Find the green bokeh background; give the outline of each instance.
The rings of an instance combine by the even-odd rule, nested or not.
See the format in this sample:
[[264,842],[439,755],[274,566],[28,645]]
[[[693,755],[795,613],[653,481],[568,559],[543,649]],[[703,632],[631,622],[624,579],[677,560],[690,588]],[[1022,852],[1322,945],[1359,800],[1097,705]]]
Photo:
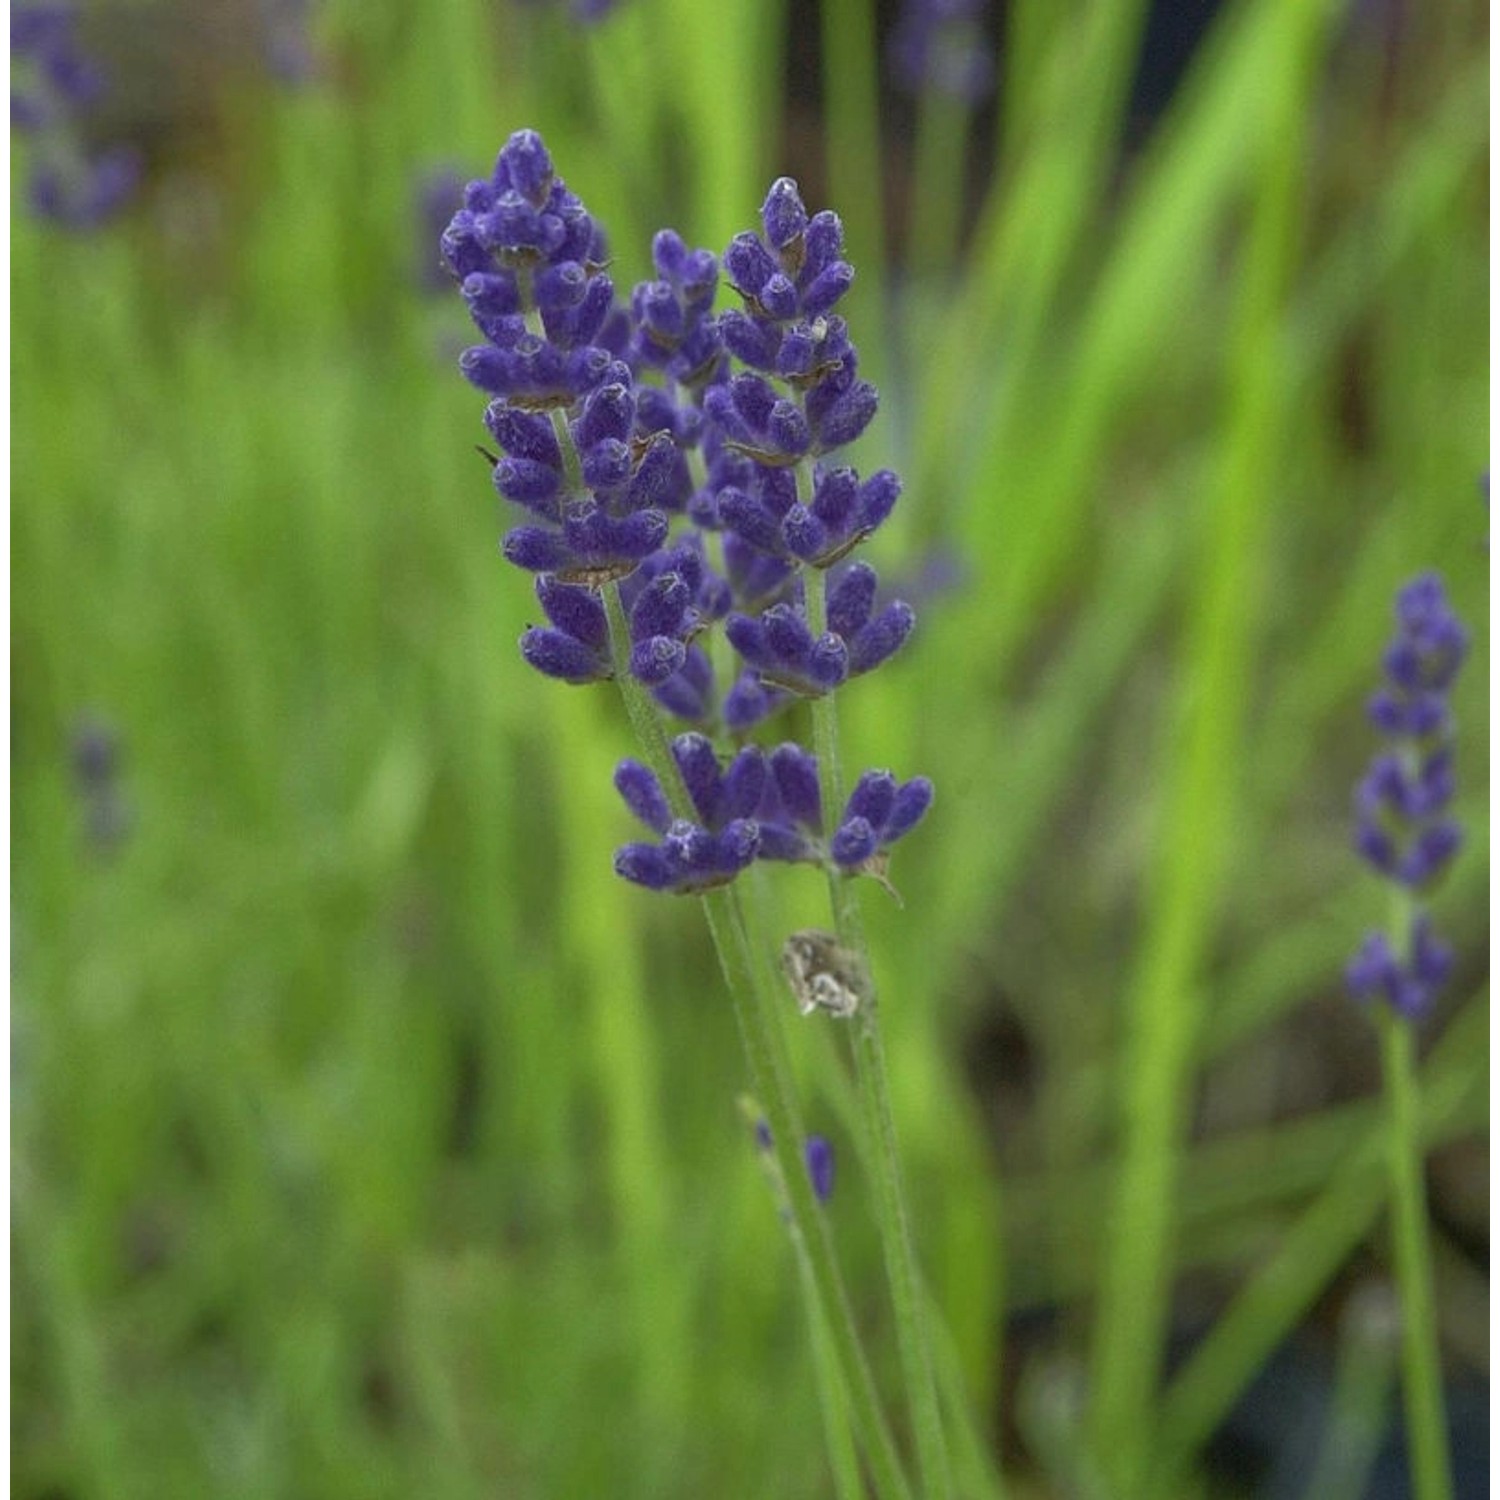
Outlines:
[[[1218,1312],[1292,1244],[1309,1283],[1253,1317],[1230,1388],[1350,1279],[1386,1267],[1379,1195],[1358,1165],[1376,1130],[1372,1034],[1340,994],[1340,967],[1385,900],[1348,851],[1349,788],[1374,746],[1362,714],[1401,581],[1435,566],[1474,637],[1457,701],[1465,849],[1433,908],[1459,953],[1458,976],[1424,1030],[1434,1142],[1470,1152],[1487,1112],[1487,517],[1475,489],[1488,452],[1485,14],[1476,4],[1423,8],[1389,47],[1327,0],[1227,4],[1151,136],[1121,153],[1123,104],[1144,28],[1138,4],[1011,5],[1000,113],[972,130],[962,260],[919,264],[910,224],[952,121],[889,107],[883,151],[862,123],[859,67],[833,66],[869,27],[863,4],[828,0],[822,110],[787,106],[783,59],[816,45],[800,8],[635,0],[587,35],[546,10],[453,0],[437,7],[331,3],[314,18],[321,73],[294,91],[193,53],[178,114],[150,122],[151,191],[118,226],[72,237],[24,213],[24,147],[13,153],[13,1433],[16,1494],[31,1497],[819,1496],[830,1493],[793,1264],[734,1100],[745,1084],[735,1032],[697,911],[617,882],[609,851],[634,833],[609,784],[629,730],[614,698],[537,679],[513,645],[538,612],[527,581],[500,563],[477,395],[454,372],[462,309],[417,289],[416,182],[438,164],[481,175],[512,128],[542,128],[561,172],[610,228],[617,286],[643,278],[656,226],[720,248],[785,169],[846,216],[861,280],[849,316],[885,396],[857,460],[901,469],[907,493],[873,560],[910,584],[933,547],[959,561],[900,659],[843,695],[848,763],[933,776],[939,801],[894,867],[905,905],[867,895],[916,1234],[985,1440],[1002,1436],[1016,1494],[1073,1494],[1087,1465],[1071,1400],[1103,1324],[1141,1311],[1151,1347],[1194,1309]],[[897,1378],[870,1205],[827,1079],[840,1065],[830,1028],[799,1024],[787,1007],[810,1116],[842,1153],[834,1224],[884,1381]],[[118,729],[130,832],[111,852],[92,848],[69,746],[87,715]],[[779,931],[827,921],[812,872],[753,877]],[[1438,1255],[1450,1325],[1484,1303],[1482,1272],[1458,1253]],[[1160,1442],[1197,1448],[1188,1396],[1155,1400]],[[1124,1141],[1163,1187],[1118,1197]],[[1147,1249],[1112,1289],[1103,1262],[1119,1238]],[[96,13],[103,36],[144,12]],[[1488,1358],[1449,1341],[1454,1370]]]

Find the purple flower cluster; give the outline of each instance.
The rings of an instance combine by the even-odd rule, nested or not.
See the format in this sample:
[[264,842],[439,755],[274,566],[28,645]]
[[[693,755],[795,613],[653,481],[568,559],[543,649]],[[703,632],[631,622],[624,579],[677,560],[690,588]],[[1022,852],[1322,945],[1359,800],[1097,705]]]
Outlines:
[[458,206],[463,202],[465,179],[458,170],[448,165],[436,165],[425,169],[413,182],[411,196],[417,239],[413,261],[414,279],[419,290],[426,293],[447,295],[451,287],[451,280],[442,259],[434,253],[434,247]]
[[994,89],[994,64],[983,48],[980,25],[985,0],[907,0],[888,41],[888,59],[897,84],[910,94],[932,91],[973,104],[981,103]]
[[[569,0],[567,11],[571,18],[586,24],[592,24],[603,20],[618,4],[620,0]],[[525,0],[529,4],[536,3],[536,0]]]
[[[697,820],[674,817],[665,791],[646,767],[624,761],[616,781],[630,808],[661,840],[625,847],[616,862],[622,876],[653,889],[695,893],[728,881],[756,857],[817,860],[850,872],[882,873],[885,850],[925,813],[932,787],[919,779],[885,798],[888,777],[863,778],[838,829],[825,840],[817,802],[786,803],[771,766],[795,745],[768,756],[744,740],[763,720],[878,667],[906,643],[916,616],[901,600],[880,600],[876,570],[848,556],[888,518],[900,495],[899,478],[884,469],[865,478],[831,456],[866,430],[879,405],[837,305],[854,280],[836,214],[808,213],[791,178],[774,182],[762,208],[760,232],[738,234],[723,255],[723,274],[740,305],[716,314],[721,260],[665,228],[652,241],[653,277],[617,297],[602,229],[557,175],[540,136],[520,130],[504,145],[491,177],[469,183],[441,238],[441,253],[484,340],[462,354],[461,371],[487,395],[495,488],[514,511],[501,551],[532,574],[544,620],[522,634],[522,657],[543,674],[575,685],[629,673],[666,713],[695,726],[672,747]],[[825,607],[815,627],[808,615],[806,570],[829,571]],[[710,644],[718,627],[738,662],[721,686]],[[628,638],[611,640],[610,599],[616,591]],[[740,749],[724,766],[712,743],[716,733]]]
[[309,34],[311,0],[258,0],[263,36],[262,47],[267,69],[272,77],[287,85],[302,85],[312,79],[317,71],[317,60]]
[[86,843],[93,853],[102,856],[112,854],[129,833],[133,819],[131,807],[121,788],[121,745],[119,733],[109,722],[95,715],[80,716],[72,731],[71,754],[74,783],[83,807]]
[[140,178],[141,160],[134,147],[118,144],[91,151],[85,148],[81,123],[106,92],[105,73],[79,48],[77,8],[64,2],[15,5],[11,17],[12,76],[11,121],[14,129],[33,138],[35,154],[28,189],[30,206],[38,216],[68,229],[93,229],[114,216],[130,198]]
[[[1369,702],[1369,717],[1390,745],[1373,759],[1355,794],[1355,848],[1377,873],[1408,893],[1420,893],[1432,885],[1451,862],[1461,843],[1461,828],[1447,813],[1454,791],[1453,725],[1448,693],[1467,650],[1467,632],[1449,607],[1440,578],[1430,573],[1418,577],[1399,591],[1396,602],[1398,632],[1383,656],[1385,682]],[[1395,943],[1383,932],[1370,933],[1346,972],[1347,987],[1359,999],[1381,994],[1401,1013],[1412,1016],[1426,1009],[1451,968],[1451,951],[1434,936],[1426,914],[1417,909]]]
[[710,740],[699,733],[686,733],[673,740],[671,749],[699,821],[673,820],[666,793],[654,772],[633,759],[620,762],[615,784],[631,812],[662,838],[660,844],[630,844],[618,851],[615,870],[626,878],[651,889],[691,894],[728,882],[755,858],[832,866],[845,875],[868,874],[883,880],[891,845],[913,829],[925,815],[934,796],[931,781],[919,776],[901,785],[889,771],[868,771],[860,777],[830,835],[825,831],[816,757],[791,741],[766,754],[756,745],[742,747],[724,770]]

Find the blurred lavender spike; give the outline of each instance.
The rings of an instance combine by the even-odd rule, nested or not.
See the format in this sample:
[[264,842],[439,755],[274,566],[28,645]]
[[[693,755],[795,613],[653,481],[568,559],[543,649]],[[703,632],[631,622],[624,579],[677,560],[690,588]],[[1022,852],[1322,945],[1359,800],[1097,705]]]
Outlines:
[[[1467,650],[1468,634],[1448,604],[1441,578],[1428,572],[1402,587],[1396,599],[1397,633],[1383,655],[1384,684],[1369,701],[1368,714],[1389,745],[1375,757],[1356,791],[1354,845],[1363,860],[1410,898],[1430,888],[1450,864],[1463,841],[1460,826],[1446,813],[1455,791],[1453,732],[1449,693]],[[1346,970],[1346,986],[1356,999],[1381,996],[1402,1015],[1414,1018],[1427,1010],[1452,967],[1452,952],[1435,936],[1425,911],[1413,908],[1405,929],[1392,935],[1370,932]]]

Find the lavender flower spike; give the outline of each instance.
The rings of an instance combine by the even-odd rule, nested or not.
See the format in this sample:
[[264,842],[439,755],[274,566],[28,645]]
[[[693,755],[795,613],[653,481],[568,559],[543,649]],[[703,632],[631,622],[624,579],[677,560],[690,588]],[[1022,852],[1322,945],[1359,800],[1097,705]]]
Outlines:
[[1440,578],[1429,572],[1405,586],[1397,596],[1398,633],[1383,657],[1387,683],[1369,700],[1370,719],[1391,743],[1391,749],[1375,758],[1356,792],[1356,849],[1382,875],[1416,890],[1436,880],[1456,852],[1462,837],[1457,824],[1443,814],[1454,792],[1453,757],[1448,693],[1467,648],[1467,632],[1448,607]]
[[800,402],[777,399],[769,383],[746,374],[705,393],[705,411],[731,439],[762,464],[787,464],[807,453],[819,455],[855,440],[874,417],[878,400],[874,386],[857,378],[857,355],[843,319],[830,311],[853,283],[854,269],[842,258],[843,232],[838,216],[827,210],[808,216],[794,180],[783,177],[773,183],[762,208],[763,237],[747,232],[736,236],[724,253],[724,273],[745,307],[723,313],[718,324],[726,349],[751,369],[778,380],[803,397]]
[[[1449,690],[1467,649],[1467,633],[1449,607],[1440,578],[1428,572],[1405,586],[1396,597],[1398,632],[1382,659],[1386,683],[1370,700],[1369,715],[1390,746],[1375,757],[1355,793],[1355,848],[1376,872],[1407,893],[1423,892],[1441,876],[1461,845],[1461,829],[1446,813],[1455,786]],[[1451,969],[1452,953],[1433,933],[1427,913],[1415,909],[1395,945],[1385,933],[1370,933],[1346,970],[1346,986],[1357,999],[1381,996],[1400,1013],[1411,1018],[1425,1012]]]
[[524,569],[592,587],[630,575],[668,536],[667,510],[683,510],[693,486],[672,431],[653,424],[644,436],[638,429],[641,396],[630,364],[619,356],[629,338],[613,331],[622,318],[605,268],[605,237],[576,195],[556,176],[546,146],[534,131],[521,130],[509,138],[489,179],[471,181],[441,240],[441,251],[486,342],[464,351],[459,366],[470,382],[494,396],[485,421],[503,456],[495,461],[494,483],[504,497],[527,512],[527,520],[505,533],[505,558]]
[[11,46],[13,73],[11,116],[13,127],[34,138],[34,160],[28,188],[29,205],[37,215],[69,230],[91,230],[114,216],[133,195],[142,174],[142,158],[135,146],[121,142],[94,147],[89,140],[91,117],[108,90],[106,75],[82,50],[77,33],[78,7],[63,3],[18,4],[12,11]]

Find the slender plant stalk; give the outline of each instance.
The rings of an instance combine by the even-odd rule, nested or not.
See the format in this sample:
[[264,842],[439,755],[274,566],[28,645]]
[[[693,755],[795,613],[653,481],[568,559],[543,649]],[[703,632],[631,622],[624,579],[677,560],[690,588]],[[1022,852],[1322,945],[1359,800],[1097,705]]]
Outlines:
[[1344,1311],[1328,1416],[1312,1475],[1302,1492],[1310,1500],[1361,1500],[1369,1491],[1371,1478],[1389,1423],[1395,1377],[1398,1313],[1386,1283],[1380,1281],[1355,1291]]
[[1308,1210],[1288,1229],[1271,1259],[1240,1292],[1167,1390],[1161,1402],[1152,1459],[1152,1492],[1161,1495],[1183,1494],[1194,1455],[1206,1444],[1252,1379],[1354,1249],[1377,1215],[1381,1191],[1377,1166],[1363,1151],[1352,1154]]
[[[575,888],[594,918],[572,935],[590,997],[582,1013],[592,1023],[595,1049],[610,1062],[601,1072],[600,1097],[607,1121],[603,1153],[620,1240],[634,1270],[630,1285],[630,1306],[641,1347],[640,1376],[652,1417],[666,1432],[681,1426],[688,1397],[683,1355],[688,1346],[690,1308],[673,1255],[671,1231],[675,1214],[662,1117],[660,1038],[639,948],[622,949],[617,934],[627,928],[631,892],[597,855],[598,831],[606,800],[613,798],[606,740],[596,733],[591,736],[592,771],[576,797],[559,799],[559,821],[568,861],[582,866]],[[606,718],[608,695],[587,694],[562,701],[585,717],[583,734]]]
[[[786,1189],[791,1232],[806,1266],[806,1284],[817,1294],[808,1314],[814,1323],[823,1319],[839,1358],[851,1413],[862,1438],[877,1494],[906,1500],[910,1491],[863,1352],[826,1223],[800,1160],[803,1129],[790,1076],[778,1043],[776,1009],[782,998],[758,981],[754,954],[731,890],[706,891],[700,899],[734,1008],[755,1095],[764,1108],[772,1136],[772,1146]],[[628,624],[616,582],[602,588],[616,681],[645,760],[660,781],[675,816],[692,819],[695,815],[659,717],[645,689],[631,676],[628,666]]]
[[[1386,1133],[1377,1127],[1352,1151],[1320,1195],[1286,1232],[1272,1257],[1238,1295],[1169,1386],[1162,1401],[1153,1462],[1156,1494],[1179,1494],[1193,1454],[1207,1442],[1266,1359],[1285,1338],[1377,1220],[1383,1194],[1381,1157],[1386,1153]],[[1483,1081],[1454,1066],[1481,1043],[1488,1003],[1483,995],[1458,1018],[1425,1072],[1420,1102],[1422,1143],[1441,1139],[1461,1116],[1465,1100],[1483,1088]]]
[[889,371],[889,306],[885,284],[886,252],[884,214],[884,176],[879,113],[879,52],[872,0],[825,0],[821,6],[824,98],[827,118],[828,164],[832,200],[840,205],[851,255],[861,268],[850,302],[860,310],[855,320],[865,331],[861,343],[862,372],[878,385]]
[[[774,62],[774,45],[784,21],[782,0],[758,0],[754,6],[704,5],[695,0],[675,0],[654,10],[656,58],[673,57],[676,70],[672,92],[683,111],[683,119],[670,122],[691,132],[690,201],[677,209],[689,214],[704,242],[721,247],[740,226],[744,204],[764,181],[764,166],[770,144],[764,122],[777,118],[772,99],[781,79]],[[756,109],[725,109],[726,98],[755,99]]]
[[824,1422],[825,1437],[838,1500],[863,1500],[864,1493],[857,1453],[849,1423],[846,1388],[838,1349],[820,1304],[807,1257],[799,1248],[798,1263],[805,1302],[809,1310],[817,1381]]
[[970,109],[967,103],[928,89],[918,101],[912,181],[912,208],[908,218],[907,264],[915,272],[945,275],[953,269],[961,228]]
[[993,1437],[987,1437],[975,1419],[974,1410],[959,1351],[930,1286],[921,1288],[927,1315],[935,1375],[954,1438],[954,1470],[959,1492],[976,1500],[1005,1500],[1006,1491],[1002,1466]]
[[1387,1160],[1396,1268],[1402,1314],[1402,1379],[1412,1482],[1416,1500],[1451,1500],[1452,1486],[1422,1174],[1422,1155],[1411,1024],[1381,1004],[1376,1015],[1388,1109]]
[[809,1310],[812,1318],[825,1317],[842,1363],[852,1414],[862,1437],[878,1495],[905,1498],[911,1494],[862,1349],[834,1253],[828,1227],[800,1159],[803,1130],[789,1079],[778,1063],[770,1005],[779,1000],[756,983],[756,965],[730,892],[720,889],[701,897],[712,938],[732,997],[754,1089],[765,1110],[776,1157],[785,1183],[793,1233],[806,1258],[810,1284],[816,1289],[820,1302]]
[[643,7],[625,6],[609,17],[607,25],[568,28],[581,33],[591,88],[600,108],[600,124],[608,141],[612,169],[591,186],[591,202],[602,198],[606,206],[605,221],[614,225],[635,224],[638,233],[646,228],[639,222],[645,185],[651,180],[654,144],[661,139],[661,91],[651,87],[652,41]]
[[[991,1443],[978,1424],[959,1351],[934,1293],[924,1276],[920,1289],[927,1322],[934,1374],[943,1408],[956,1438],[953,1470],[961,1493],[979,1500],[1002,1500],[1005,1483]],[[869,1134],[862,1101],[855,1084],[841,1064],[830,1027],[817,1039],[822,1049],[814,1068],[838,1119],[854,1142],[862,1168],[873,1178],[878,1145]],[[757,925],[749,929],[758,952],[768,948],[769,941]],[[759,916],[759,904],[752,904],[752,915]]]
[[[877,1198],[877,1214],[896,1322],[897,1335],[915,1437],[924,1495],[934,1499],[951,1494],[951,1477],[927,1336],[924,1305],[901,1180],[897,1140],[878,1016],[878,997],[869,971],[868,952],[855,884],[829,871],[830,902],[839,942],[863,958],[868,982],[855,1021],[854,1055]],[[832,693],[812,701],[814,739],[825,825],[830,826],[843,802],[837,740],[837,712]],[[826,631],[826,582],[821,570],[804,569],[807,625],[815,638]]]
[[618,582],[610,581],[600,590],[608,622],[609,643],[614,677],[632,727],[647,765],[656,773],[675,818],[696,821],[696,813],[670,750],[661,721],[648,695],[629,671],[629,624],[620,595]]
[[[837,1347],[826,1319],[817,1315],[821,1307],[804,1248],[794,1232],[789,1235],[795,1252],[804,1299],[810,1311],[816,1378],[829,1458],[838,1500],[863,1500],[864,1493],[857,1451],[850,1426],[846,1387]],[[765,1174],[774,1194],[778,1211],[785,1217],[789,1213],[779,1161],[772,1157],[765,1162]],[[752,1129],[764,1119],[763,1105],[743,1095],[740,1101],[742,1114]]]
[[[1105,0],[1081,8],[1076,22],[1026,24],[1039,72],[1023,82],[1032,128],[1014,132],[983,200],[962,287],[954,297],[943,328],[935,332],[919,381],[923,399],[913,480],[916,493],[941,493],[950,483],[955,416],[972,408],[973,370],[994,349],[1004,315],[1006,366],[1028,370],[1054,323],[1048,321],[1068,266],[1084,239],[1088,216],[1095,211],[1113,153],[1142,25],[1143,0]],[[986,414],[982,464],[992,472],[1013,462],[1012,411],[993,407]],[[1007,117],[1006,95],[1017,75],[1011,66],[1001,86],[1000,122]],[[1009,406],[1017,383],[1003,379],[997,388]],[[970,495],[991,492],[975,484]]]

